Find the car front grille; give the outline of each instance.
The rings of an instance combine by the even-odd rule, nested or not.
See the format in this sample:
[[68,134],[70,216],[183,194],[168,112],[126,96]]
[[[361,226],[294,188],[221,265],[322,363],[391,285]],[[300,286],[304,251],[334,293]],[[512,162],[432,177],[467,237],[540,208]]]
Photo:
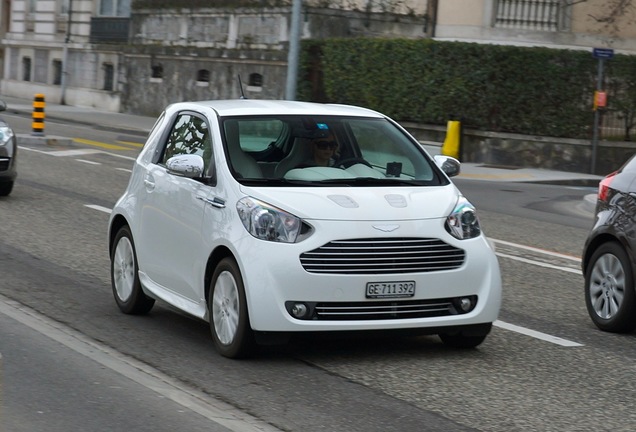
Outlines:
[[300,259],[303,268],[309,273],[336,274],[385,274],[430,272],[456,269],[463,265],[465,258],[465,251],[450,245],[439,239],[427,238],[383,238],[379,239],[358,239],[333,241],[318,248],[301,254]]
[[0,159],[0,171],[7,171],[9,168],[10,163],[10,159],[8,159],[2,158],[4,159]]
[[319,303],[315,305],[313,317],[318,320],[334,320],[338,321],[349,320],[375,320],[398,319],[424,318],[445,316],[458,314],[450,298],[445,299],[423,300],[396,301],[364,302],[337,303],[339,302]]

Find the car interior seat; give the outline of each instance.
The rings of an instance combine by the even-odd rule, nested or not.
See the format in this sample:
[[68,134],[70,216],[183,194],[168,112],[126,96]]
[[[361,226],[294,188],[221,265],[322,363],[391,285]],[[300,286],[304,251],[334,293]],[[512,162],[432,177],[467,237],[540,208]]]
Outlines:
[[234,170],[236,172],[243,178],[262,178],[263,176],[261,168],[257,164],[256,160],[246,153],[240,146],[240,139],[238,123],[237,121],[225,121],[225,127],[226,139],[230,160],[230,164]]
[[283,177],[288,171],[299,166],[305,161],[311,158],[310,144],[311,140],[307,138],[295,137],[294,141],[289,154],[285,157],[276,165],[274,173],[277,178]]

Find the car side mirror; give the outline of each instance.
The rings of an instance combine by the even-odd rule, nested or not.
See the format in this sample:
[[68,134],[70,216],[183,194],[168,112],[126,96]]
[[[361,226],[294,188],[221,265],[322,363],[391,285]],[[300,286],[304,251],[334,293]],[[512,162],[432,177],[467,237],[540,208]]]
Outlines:
[[190,155],[179,155],[169,158],[166,163],[166,167],[169,173],[178,176],[190,178],[194,178],[203,177],[204,169],[204,161],[201,156],[189,154]]
[[0,101],[0,111],[6,111],[7,109],[7,105],[5,101],[1,100]]
[[452,177],[457,176],[460,172],[460,162],[456,159],[452,157],[448,156],[440,155],[435,155],[434,158],[435,162],[448,177]]

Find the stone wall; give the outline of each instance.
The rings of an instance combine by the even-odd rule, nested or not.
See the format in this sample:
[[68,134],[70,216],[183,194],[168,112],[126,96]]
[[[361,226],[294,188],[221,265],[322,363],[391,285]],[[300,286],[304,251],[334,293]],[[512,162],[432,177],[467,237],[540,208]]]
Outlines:
[[[286,54],[281,51],[202,49],[196,49],[181,47],[139,47],[124,54],[126,68],[122,96],[123,111],[138,114],[157,116],[165,106],[174,102],[190,100],[237,99],[241,96],[239,80],[240,75],[245,97],[252,99],[283,99],[287,67]],[[250,85],[250,77],[257,73],[261,78],[260,85]],[[153,67],[161,67],[162,77],[152,77]],[[208,71],[207,80],[200,80],[200,71]]]

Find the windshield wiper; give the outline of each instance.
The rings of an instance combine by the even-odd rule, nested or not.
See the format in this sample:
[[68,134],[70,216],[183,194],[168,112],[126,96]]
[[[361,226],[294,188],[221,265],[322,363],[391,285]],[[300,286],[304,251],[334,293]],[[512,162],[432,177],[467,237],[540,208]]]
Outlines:
[[357,178],[333,179],[322,180],[318,183],[324,184],[335,185],[339,184],[349,186],[395,186],[399,185],[406,186],[420,185],[420,182],[416,180],[406,180],[394,178],[385,178],[363,177],[355,177]]
[[282,186],[287,186],[292,185],[305,186],[310,185],[315,183],[314,181],[296,180],[292,180],[281,178],[240,178],[236,180],[241,184],[248,185],[256,185],[263,186],[261,185]]

